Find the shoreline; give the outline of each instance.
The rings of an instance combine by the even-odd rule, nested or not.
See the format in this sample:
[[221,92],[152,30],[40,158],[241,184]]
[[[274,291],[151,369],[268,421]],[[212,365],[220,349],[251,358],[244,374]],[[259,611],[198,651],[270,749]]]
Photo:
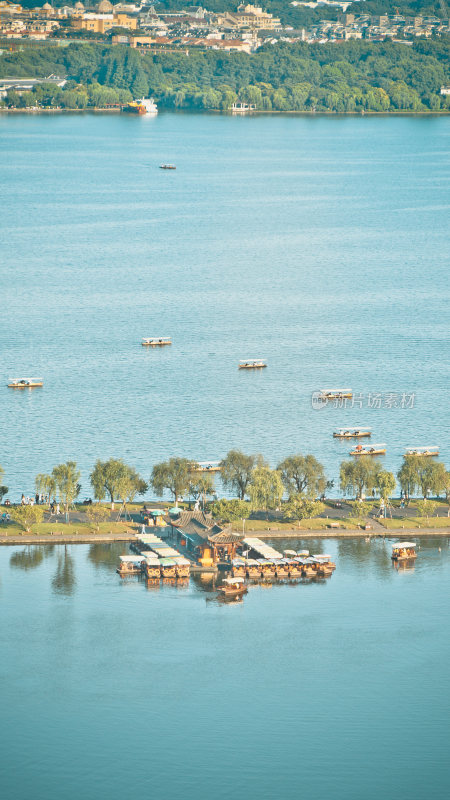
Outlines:
[[[381,531],[368,531],[361,529],[342,529],[338,531],[322,529],[315,530],[307,529],[279,530],[247,532],[257,534],[254,538],[265,539],[314,539],[371,538],[403,538],[407,535],[415,537],[429,537],[434,536],[450,538],[450,528],[435,528],[411,529],[404,528]],[[56,533],[46,536],[41,536],[33,534],[28,534],[9,536],[0,536],[0,546],[33,545],[78,544],[132,542],[136,539],[134,534],[126,532],[115,534],[81,534],[76,536],[62,533]]]
[[[275,110],[258,110],[242,113],[216,109],[206,110],[161,108],[158,113],[208,115],[208,114],[230,116],[234,118],[253,117],[260,115],[294,115],[304,117],[362,117],[366,116],[375,117],[407,117],[414,116],[427,117],[431,116],[438,117],[450,115],[450,109],[413,111],[407,110],[384,111],[380,112],[367,110],[363,113],[359,111],[337,112],[333,111],[285,110],[281,111]],[[8,108],[0,107],[0,113],[11,114],[32,114],[36,115],[69,114],[121,114],[121,108],[100,108],[96,107],[80,109],[56,108],[41,108],[37,109],[29,108]],[[135,117],[139,118],[139,115],[125,115],[129,118]]]

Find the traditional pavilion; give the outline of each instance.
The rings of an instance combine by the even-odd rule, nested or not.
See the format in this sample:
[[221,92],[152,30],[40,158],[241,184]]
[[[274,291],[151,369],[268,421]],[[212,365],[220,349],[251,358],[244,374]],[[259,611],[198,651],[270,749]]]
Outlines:
[[173,533],[178,543],[192,553],[202,566],[210,566],[219,562],[229,562],[235,557],[237,548],[241,542],[242,536],[231,531],[231,526],[224,528],[214,522],[212,516],[201,511],[180,511],[179,516],[169,518]]

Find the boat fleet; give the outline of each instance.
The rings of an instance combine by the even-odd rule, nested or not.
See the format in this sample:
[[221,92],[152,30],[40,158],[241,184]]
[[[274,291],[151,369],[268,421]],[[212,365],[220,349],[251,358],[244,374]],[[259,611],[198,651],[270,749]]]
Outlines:
[[134,551],[133,555],[126,554],[121,556],[117,570],[118,574],[123,578],[130,576],[141,575],[152,581],[157,581],[161,579],[184,580],[188,579],[190,574],[190,561],[179,553],[176,549],[170,546],[156,534],[137,534],[130,548]]

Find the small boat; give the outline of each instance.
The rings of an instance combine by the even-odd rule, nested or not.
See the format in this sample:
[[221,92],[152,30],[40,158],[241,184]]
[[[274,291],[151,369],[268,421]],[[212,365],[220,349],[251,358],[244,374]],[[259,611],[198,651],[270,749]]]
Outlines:
[[142,570],[143,557],[141,555],[137,556],[129,555],[120,556],[120,561],[119,566],[117,569],[117,573],[122,577],[130,575],[137,575],[141,574]]
[[22,379],[10,379],[9,383],[7,384],[9,388],[22,389],[39,387],[43,386],[43,378],[24,378]]
[[305,558],[309,557],[310,553],[310,551],[308,550],[301,550],[297,552],[297,556],[301,558]]
[[353,456],[370,455],[384,455],[386,452],[386,445],[384,442],[379,444],[370,445],[357,445],[349,454]]
[[177,556],[172,559],[175,561],[175,566],[176,574],[177,578],[188,578],[190,574],[190,561],[186,558],[181,556]]
[[237,597],[247,593],[248,590],[243,577],[233,577],[231,578],[225,578],[223,581],[223,585],[218,588],[220,594],[225,597]]
[[121,107],[123,112],[141,115],[155,115],[159,112],[156,104],[152,98],[142,98],[137,100],[132,101]]
[[153,555],[147,558],[143,563],[143,570],[145,574],[148,579],[159,579],[161,575],[161,571],[160,562],[158,558]]
[[247,559],[246,563],[247,575],[250,578],[257,579],[261,577],[261,566],[257,560],[253,559]]
[[289,559],[283,558],[276,561],[276,566],[275,564],[276,572],[276,578],[287,578],[289,575]]
[[231,106],[231,110],[233,114],[244,114],[253,112],[257,109],[255,104],[250,104],[243,102],[236,102]]
[[400,561],[414,559],[417,557],[416,549],[416,543],[408,542],[400,542],[392,545],[392,554],[391,558],[395,561]]
[[319,399],[325,402],[332,400],[350,399],[354,396],[351,389],[334,389],[332,390],[321,390],[318,394]]
[[161,164],[160,167],[160,169],[167,170],[176,170],[176,166],[172,164]]
[[332,557],[327,554],[318,554],[313,556],[319,564],[324,566],[332,572],[336,568],[336,564],[332,561]]
[[142,339],[142,346],[159,347],[170,345],[172,344],[171,337],[146,337]]
[[261,566],[261,573],[263,578],[267,579],[276,578],[276,562],[266,559],[258,559]]
[[289,576],[292,578],[301,577],[303,570],[303,566],[297,558],[289,559]]
[[220,461],[207,461],[205,462],[196,462],[193,471],[196,472],[203,472],[201,473],[208,472],[208,473],[215,472],[220,472]]
[[297,554],[295,550],[288,549],[283,551],[283,557],[288,559],[292,559],[297,557]]
[[232,565],[232,574],[233,578],[236,577],[246,577],[246,564],[244,560],[240,559],[233,559],[231,563]]
[[176,578],[176,563],[174,559],[168,557],[160,558],[161,574],[163,578]]
[[350,438],[354,438],[371,437],[371,428],[359,426],[355,427],[340,428],[333,432],[333,437],[346,439]]
[[435,457],[439,456],[439,447],[414,447],[410,448],[407,448],[404,457],[410,456],[425,457]]
[[240,360],[238,368],[241,369],[259,369],[266,368],[267,364],[264,360],[260,359],[247,359],[245,360]]

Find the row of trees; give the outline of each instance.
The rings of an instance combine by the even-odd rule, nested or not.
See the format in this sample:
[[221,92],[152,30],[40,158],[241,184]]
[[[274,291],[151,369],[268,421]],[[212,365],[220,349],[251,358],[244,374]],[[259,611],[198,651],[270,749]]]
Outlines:
[[266,45],[253,54],[185,51],[142,54],[128,47],[93,44],[72,44],[65,48],[43,47],[0,55],[0,77],[11,75],[35,77],[64,73],[70,78],[64,89],[48,85],[40,86],[21,98],[13,93],[5,99],[9,105],[63,106],[69,108],[104,107],[129,100],[131,96],[154,95],[161,107],[227,110],[236,99],[253,103],[261,110],[294,111],[310,110],[343,112],[367,110],[376,112],[406,110],[410,111],[450,109],[450,96],[440,96],[440,86],[450,82],[448,38],[437,41],[416,41],[409,48],[397,44],[354,41],[333,45],[286,44]]

